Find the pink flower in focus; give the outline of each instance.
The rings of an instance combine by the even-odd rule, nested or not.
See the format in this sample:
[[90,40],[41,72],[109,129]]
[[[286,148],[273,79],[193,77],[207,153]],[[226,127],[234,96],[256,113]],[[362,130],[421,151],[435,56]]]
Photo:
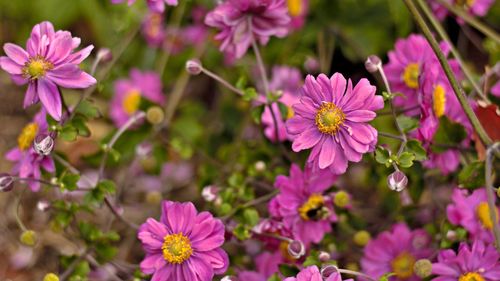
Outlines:
[[429,247],[431,238],[423,229],[410,230],[406,224],[402,223],[398,223],[393,226],[391,231],[386,231],[378,235],[375,239],[370,241],[364,249],[364,256],[361,260],[361,265],[364,273],[374,278],[378,278],[387,273],[392,272],[396,275],[390,278],[391,281],[399,280],[414,281],[421,279],[414,274],[413,266],[418,259],[429,258],[433,251]]
[[165,101],[165,97],[162,91],[162,84],[160,78],[156,72],[142,72],[136,69],[132,69],[130,72],[130,78],[118,80],[114,83],[114,95],[111,101],[110,116],[117,127],[121,127],[140,107],[143,98],[151,102],[162,105]]
[[377,131],[367,123],[377,117],[374,111],[383,108],[383,97],[375,95],[376,90],[367,79],[361,79],[353,89],[352,80],[347,81],[340,73],[336,73],[329,79],[325,74],[320,74],[316,80],[313,76],[308,75],[302,88],[302,95],[300,103],[293,105],[295,115],[286,121],[287,132],[295,137],[291,148],[296,152],[306,149],[313,148],[307,161],[320,169],[328,168],[335,174],[341,174],[345,172],[349,162],[359,162],[363,154],[373,150],[377,140]]
[[14,44],[8,43],[4,45],[4,50],[7,55],[0,57],[0,67],[10,74],[15,83],[21,85],[28,83],[28,88],[25,96],[24,103],[25,108],[40,101],[49,114],[56,120],[61,120],[62,116],[62,103],[58,86],[66,88],[86,88],[95,84],[96,80],[91,76],[80,69],[78,65],[89,55],[94,46],[91,45],[77,52],[73,52],[80,44],[80,38],[72,37],[71,33],[67,31],[59,31],[55,32],[53,25],[49,22],[43,22],[33,27],[30,37],[27,41],[26,46],[27,51]]
[[[341,274],[337,272],[333,272],[329,277],[323,279],[322,275],[317,266],[310,266],[303,269],[298,273],[296,277],[289,277],[284,279],[283,281],[323,281],[321,280],[328,281],[342,281]],[[345,279],[345,281],[353,281],[353,279]]]
[[138,232],[138,238],[142,242],[146,255],[140,266],[142,272],[153,275],[152,280],[176,280],[209,281],[217,274],[223,274],[227,269],[229,263],[227,254],[221,247],[224,242],[224,224],[207,212],[198,213],[194,206],[191,202],[183,203],[168,201],[163,201],[162,208],[162,213],[160,221],[150,218],[141,226]]
[[285,0],[227,0],[208,13],[204,23],[221,31],[214,38],[221,41],[220,50],[240,59],[251,45],[253,39],[262,45],[266,45],[271,36],[284,37],[288,32],[288,24],[290,20],[285,2]]

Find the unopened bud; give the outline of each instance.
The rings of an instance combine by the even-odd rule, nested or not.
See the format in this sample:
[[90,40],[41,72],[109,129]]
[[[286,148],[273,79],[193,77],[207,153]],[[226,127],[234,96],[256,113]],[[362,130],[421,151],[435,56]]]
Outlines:
[[136,155],[140,157],[144,157],[150,154],[152,150],[153,147],[152,147],[151,143],[147,142],[143,142],[138,145],[135,150]]
[[37,207],[38,210],[43,212],[47,211],[50,207],[50,203],[46,200],[43,200],[43,199],[39,201],[38,200]]
[[388,185],[391,190],[399,192],[403,190],[407,186],[408,182],[408,179],[404,173],[400,171],[396,171],[394,172],[388,176],[387,181]]
[[239,281],[239,279],[237,277],[233,276],[225,276],[220,280],[223,281]]
[[323,251],[320,251],[318,255],[318,257],[319,261],[324,262],[326,262],[330,260],[331,259],[331,255],[327,252]]
[[202,70],[202,66],[201,62],[197,59],[191,59],[186,62],[186,68],[187,72],[193,75],[197,75],[201,73]]
[[255,168],[257,172],[264,172],[266,168],[266,166],[265,162],[261,161],[257,161],[255,164]]
[[421,259],[414,263],[413,269],[415,274],[416,275],[421,278],[425,278],[431,275],[432,273],[432,263],[427,259]]
[[326,279],[334,274],[338,273],[338,270],[336,266],[332,265],[326,265],[321,268],[321,276]]
[[107,48],[100,48],[97,54],[98,59],[102,62],[108,62],[112,60],[113,56],[111,50]]
[[451,241],[455,241],[457,239],[457,235],[456,231],[452,230],[448,230],[446,234],[446,238]]
[[40,155],[45,155],[43,156],[49,155],[52,151],[54,147],[54,140],[50,135],[46,134],[39,134],[41,135],[37,135],[33,143],[33,147],[36,152]]
[[218,196],[219,188],[213,185],[209,185],[209,186],[204,187],[202,191],[202,197],[203,197],[205,201],[210,202],[215,201]]
[[36,244],[37,240],[37,236],[35,231],[29,230],[25,230],[20,236],[20,242],[25,245],[28,246],[32,247]]
[[296,240],[292,240],[288,245],[288,251],[289,255],[295,259],[299,259],[301,257],[305,254],[305,248],[304,244],[300,241]]
[[370,55],[365,62],[365,67],[369,73],[375,73],[383,66],[379,57],[375,55]]
[[6,173],[0,173],[0,191],[7,192],[13,189],[14,184],[14,178],[10,175]]
[[337,207],[344,208],[350,204],[350,197],[348,193],[344,191],[338,191],[334,196],[334,203]]
[[55,274],[53,273],[49,273],[44,276],[43,281],[59,281],[59,277]]
[[164,119],[165,115],[163,109],[158,106],[153,106],[149,108],[148,109],[146,113],[146,120],[150,123],[154,125],[160,124]]
[[371,236],[369,232],[364,230],[363,230],[356,232],[354,235],[353,240],[356,245],[363,247],[371,240]]

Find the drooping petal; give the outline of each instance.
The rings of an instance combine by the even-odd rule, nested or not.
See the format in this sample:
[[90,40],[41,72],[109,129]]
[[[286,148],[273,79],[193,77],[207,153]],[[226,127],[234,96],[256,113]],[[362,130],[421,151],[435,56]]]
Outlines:
[[44,107],[51,116],[57,121],[61,120],[62,114],[62,103],[59,91],[56,85],[52,82],[48,80],[41,78],[37,80],[37,90],[38,96],[40,100]]

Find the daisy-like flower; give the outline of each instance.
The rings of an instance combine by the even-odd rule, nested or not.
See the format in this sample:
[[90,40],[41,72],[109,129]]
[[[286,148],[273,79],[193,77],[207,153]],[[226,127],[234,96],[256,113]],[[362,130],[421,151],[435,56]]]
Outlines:
[[162,201],[162,213],[160,221],[150,218],[139,228],[138,237],[141,241],[146,252],[146,256],[140,265],[142,272],[153,275],[152,281],[170,280],[210,281],[217,274],[223,274],[227,269],[229,263],[227,254],[221,247],[224,242],[224,224],[207,212],[198,213],[194,206],[191,202],[183,203],[168,201]]
[[287,131],[294,137],[292,149],[296,152],[306,149],[313,148],[307,161],[320,169],[328,168],[335,174],[341,174],[345,172],[349,162],[359,162],[363,154],[373,150],[377,140],[377,131],[367,123],[376,117],[375,111],[383,108],[383,97],[375,95],[376,89],[367,79],[361,79],[353,89],[352,80],[347,81],[340,73],[336,73],[329,79],[325,74],[320,74],[316,80],[313,76],[308,75],[302,88],[302,95],[300,103],[293,105],[295,115],[286,122]]
[[[284,279],[283,281],[323,281],[321,280],[328,281],[342,281],[342,279],[340,273],[336,272],[334,272],[327,277],[323,279],[322,275],[317,266],[310,266],[303,269],[298,273],[296,277],[289,277]],[[353,279],[345,279],[345,281],[353,281]]]
[[110,116],[117,127],[121,127],[139,108],[143,98],[150,102],[156,103],[162,105],[165,101],[165,97],[162,91],[162,85],[161,80],[157,73],[153,72],[142,72],[136,69],[130,70],[130,78],[118,80],[114,84],[114,96],[111,102]]
[[494,247],[493,245],[486,244],[482,241],[476,240],[472,243],[472,247],[465,243],[461,243],[457,253],[449,249],[440,251],[437,263],[433,263],[432,268],[432,273],[439,276],[431,279],[437,281],[491,281],[500,280],[500,255]]
[[[156,12],[160,12],[160,13],[165,11],[165,5],[175,6],[178,5],[178,0],[146,0],[149,8],[152,11]],[[117,4],[122,3],[126,1],[129,6],[133,4],[137,0],[111,0],[112,4]]]
[[[13,168],[12,173],[22,178],[32,178],[36,180],[41,178],[41,171],[42,169],[48,172],[55,172],[55,166],[51,156],[39,155],[33,148],[33,142],[37,135],[47,133],[48,125],[46,121],[46,111],[42,108],[34,117],[32,122],[26,125],[22,130],[17,140],[18,145],[19,146],[7,152],[6,159],[15,163]],[[38,191],[40,188],[40,182],[36,181],[29,181],[28,184],[32,191]]]
[[297,30],[303,27],[309,8],[309,0],[287,0],[287,5],[289,14],[291,18],[291,20],[289,25],[292,30]]
[[414,265],[417,260],[424,258],[429,258],[433,251],[429,247],[431,239],[429,235],[422,229],[410,230],[406,224],[402,223],[398,223],[392,227],[391,231],[386,231],[380,234],[373,240],[368,243],[364,250],[364,256],[361,260],[361,264],[363,272],[374,278],[378,278],[387,273],[394,272],[395,276],[389,278],[393,281],[398,280],[405,280],[409,281],[416,280],[421,280],[414,273]]
[[[452,224],[464,227],[469,233],[473,239],[477,239],[489,242],[493,242],[493,228],[494,224],[491,219],[489,211],[490,211],[487,201],[487,197],[485,188],[475,190],[471,195],[467,195],[467,191],[456,188],[453,193],[452,198],[452,203],[447,206],[447,215],[448,219]],[[498,219],[499,209],[497,206],[496,212],[495,212]]]
[[[445,0],[450,4],[460,6],[464,9],[471,15],[481,17],[485,16],[495,1],[493,0]],[[443,20],[449,13],[446,7],[445,7],[438,2],[434,0],[430,0],[430,5],[433,12],[439,20]],[[457,16],[457,22],[461,24],[463,23],[463,20]]]
[[252,44],[253,39],[262,45],[266,45],[271,36],[284,37],[288,32],[288,26],[290,19],[285,0],[227,0],[208,13],[205,19],[205,23],[220,30],[215,39],[221,41],[220,50],[237,58],[241,58]]
[[276,205],[273,209],[274,215],[281,218],[285,227],[291,231],[293,238],[302,242],[307,245],[312,242],[317,243],[321,241],[325,233],[332,231],[331,224],[337,220],[332,204],[331,200],[323,194],[333,183],[336,177],[327,170],[319,170],[313,171],[313,167],[308,166],[303,173],[296,164],[292,164],[289,177],[281,175],[277,177],[274,184],[281,192],[270,202],[270,206]]
[[59,120],[62,118],[62,103],[58,86],[66,88],[86,88],[97,83],[94,78],[80,69],[78,65],[89,55],[94,46],[91,45],[77,52],[74,52],[81,42],[80,38],[72,37],[71,33],[67,31],[59,31],[55,32],[53,25],[49,22],[43,22],[34,26],[31,35],[26,44],[26,51],[17,45],[9,43],[4,45],[4,50],[7,56],[0,57],[0,67],[10,74],[15,83],[22,85],[27,83],[28,85],[24,101],[25,108],[40,101],[46,110],[54,119]]

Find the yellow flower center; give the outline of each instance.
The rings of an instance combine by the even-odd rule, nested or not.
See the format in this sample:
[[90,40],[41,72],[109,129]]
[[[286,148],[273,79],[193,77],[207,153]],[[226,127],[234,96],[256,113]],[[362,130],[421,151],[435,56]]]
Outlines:
[[471,272],[464,274],[459,277],[458,281],[485,281],[485,279],[479,274],[475,272]]
[[29,123],[29,124],[25,126],[22,130],[20,135],[19,135],[17,140],[19,149],[24,151],[25,150],[29,148],[32,144],[37,134],[38,130],[38,125],[35,123]]
[[295,258],[291,256],[288,250],[289,243],[285,241],[282,241],[279,245],[279,249],[281,253],[283,258],[287,261],[291,262],[296,260]]
[[[480,221],[484,228],[491,230],[493,229],[493,223],[490,216],[490,209],[487,202],[482,202],[477,206],[476,211],[476,213]],[[498,218],[498,211],[499,210],[495,209],[495,218]]]
[[148,28],[148,32],[151,36],[155,36],[159,34],[160,33],[161,19],[161,15],[157,14],[153,14],[150,19],[150,24]]
[[141,93],[137,90],[135,89],[128,92],[123,100],[122,105],[123,108],[126,113],[130,115],[136,112],[139,107],[141,99]]
[[290,106],[288,106],[287,109],[287,117],[285,118],[289,119],[293,117],[294,115],[294,111],[292,107]]
[[466,6],[464,7],[469,8],[471,7],[475,4],[476,0],[457,0],[456,3],[460,6]]
[[319,131],[325,134],[333,135],[339,130],[340,126],[344,123],[345,119],[345,115],[340,108],[337,107],[334,103],[330,102],[323,102],[317,113],[315,118],[315,122]]
[[290,16],[295,17],[299,16],[301,14],[302,10],[302,0],[287,0],[288,9]]
[[180,264],[187,260],[191,256],[193,252],[190,241],[188,238],[181,233],[166,235],[164,238],[164,242],[162,247],[163,255],[164,259],[170,263],[175,264]]
[[445,111],[446,101],[445,91],[442,85],[437,85],[434,90],[433,95],[433,107],[435,115],[439,118],[439,117],[443,116]]
[[47,61],[42,57],[41,56],[37,56],[33,58],[30,58],[29,60],[22,69],[24,76],[33,80],[37,79],[45,75],[46,71],[53,69],[53,64]]
[[413,89],[417,89],[419,85],[418,83],[419,69],[419,64],[417,63],[411,63],[406,66],[406,67],[403,74],[403,80],[408,87]]
[[304,204],[300,206],[298,210],[300,215],[302,219],[306,220],[317,220],[321,218],[324,214],[323,210],[324,202],[323,196],[321,194],[313,193]]
[[396,275],[399,279],[406,279],[412,276],[413,274],[413,268],[416,261],[415,257],[413,257],[410,253],[406,252],[403,252],[400,254],[391,262],[392,270]]

